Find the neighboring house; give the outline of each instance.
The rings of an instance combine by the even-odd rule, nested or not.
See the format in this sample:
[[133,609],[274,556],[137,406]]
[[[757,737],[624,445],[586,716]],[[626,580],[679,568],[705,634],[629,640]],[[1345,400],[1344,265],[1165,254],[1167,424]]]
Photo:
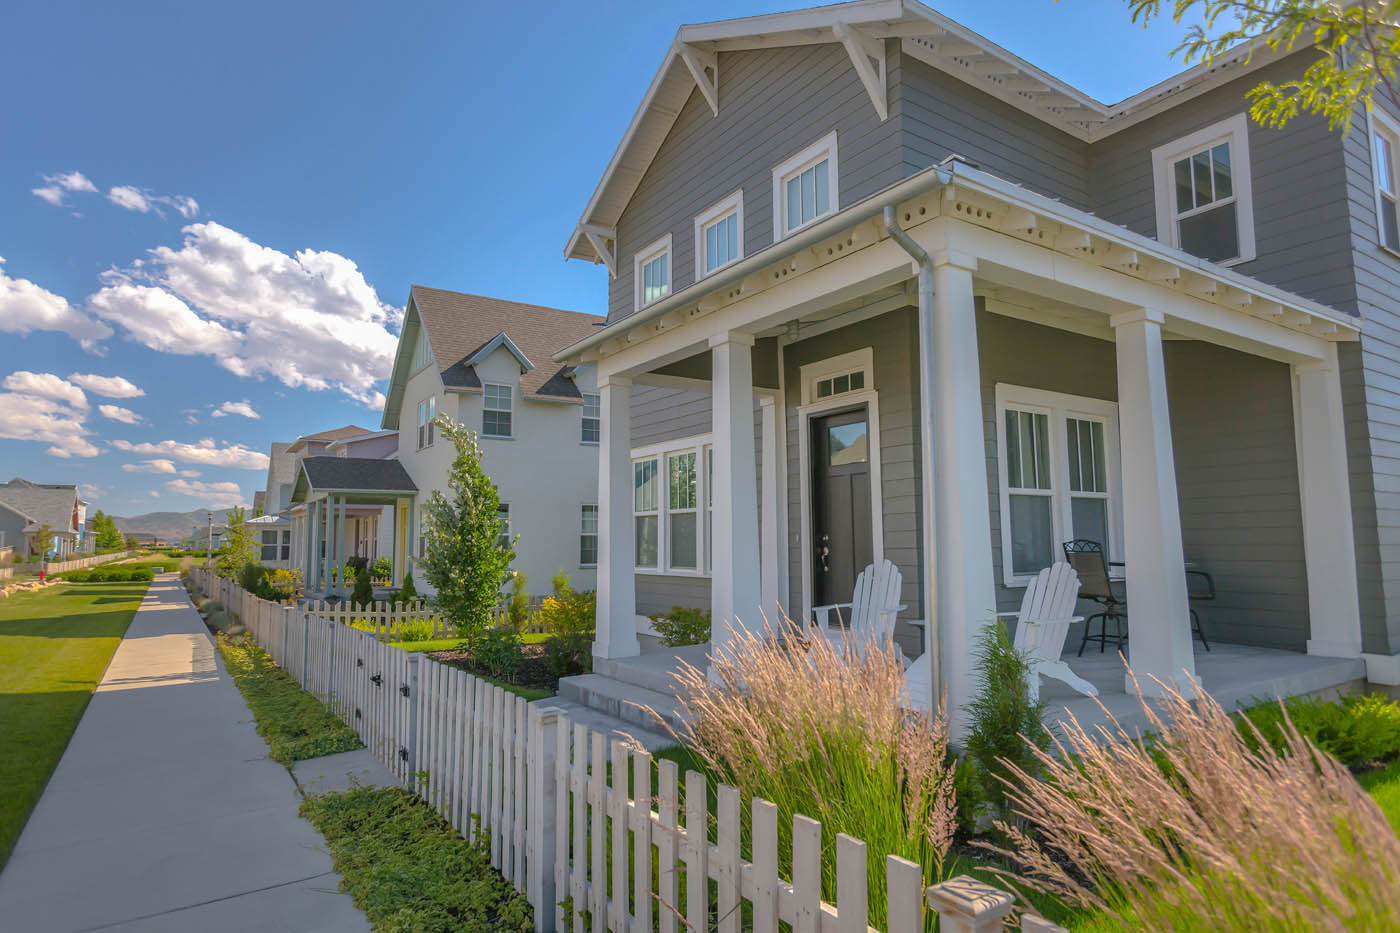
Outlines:
[[83,522],[86,505],[78,496],[76,486],[61,484],[38,484],[17,477],[8,483],[0,484],[0,546],[15,546],[22,560],[32,551],[35,534],[46,524],[55,536],[46,556],[55,559],[62,559],[82,549],[84,541]]
[[1359,680],[1400,683],[1400,395],[1397,200],[1400,117],[1381,96],[1346,138],[1304,115],[1279,132],[1250,122],[1246,92],[1261,80],[1284,80],[1309,64],[1312,53],[1231,55],[1108,107],[913,0],[866,1],[681,28],[567,244],[566,255],[608,267],[608,323],[554,356],[559,362],[596,365],[603,423],[600,463],[597,656],[614,660],[639,653],[646,615],[677,605],[712,607],[718,640],[729,622],[755,625],[760,609],[808,619],[814,605],[849,601],[854,575],[871,560],[889,557],[904,574],[900,640],[927,689],[946,689],[952,710],[969,700],[972,642],[996,611],[1017,608],[1026,581],[1074,538],[1094,539],[1127,568],[1131,662],[1147,686],[1196,670],[1188,618],[1187,563],[1213,575],[1217,595],[1206,611],[1211,641],[1273,649],[1315,689]]
[[[399,501],[395,553],[396,580],[404,574],[406,557],[423,555],[422,506],[433,490],[445,490],[455,451],[431,423],[444,414],[477,432],[484,469],[498,487],[502,533],[518,537],[513,568],[528,574],[530,593],[548,593],[551,577],[562,569],[579,589],[595,586],[599,419],[591,366],[560,365],[550,359],[555,351],[596,331],[603,322],[596,316],[414,285],[410,292],[381,427],[399,433],[398,458],[416,486],[416,495]],[[414,578],[420,589],[427,589],[420,570]]]
[[226,526],[218,524],[212,525],[194,525],[190,536],[186,538],[184,545],[187,550],[216,552],[221,548],[226,530]]

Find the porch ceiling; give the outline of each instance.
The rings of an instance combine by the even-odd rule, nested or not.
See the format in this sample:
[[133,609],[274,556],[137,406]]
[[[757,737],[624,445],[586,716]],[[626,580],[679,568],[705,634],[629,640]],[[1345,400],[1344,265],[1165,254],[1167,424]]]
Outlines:
[[1173,333],[1290,361],[1322,358],[1327,343],[1358,338],[1360,320],[1168,246],[955,161],[923,171],[638,313],[615,322],[557,353],[556,360],[598,362],[601,372],[636,374],[694,353],[711,336],[733,330],[757,334],[783,329],[788,321],[826,318],[878,300],[900,303],[914,270],[907,254],[888,237],[880,217],[884,205],[895,205],[900,223],[937,260],[969,265],[988,289],[1033,296],[1052,313],[1107,328],[1107,315],[1144,306],[1163,312]]

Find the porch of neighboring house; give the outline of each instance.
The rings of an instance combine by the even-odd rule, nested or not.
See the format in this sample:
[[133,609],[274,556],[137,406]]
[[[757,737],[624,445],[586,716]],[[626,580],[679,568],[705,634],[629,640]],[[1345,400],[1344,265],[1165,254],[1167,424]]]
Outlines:
[[259,563],[273,569],[283,569],[291,567],[292,543],[292,523],[289,518],[278,515],[262,515],[246,521],[255,538]]
[[340,571],[351,557],[359,557],[371,564],[382,555],[392,557],[395,579],[400,579],[408,564],[414,509],[410,506],[418,490],[398,460],[327,457],[310,457],[303,459],[292,493],[292,561],[304,574],[306,599],[345,599],[353,590],[354,580]]
[[[849,601],[855,575],[870,562],[889,558],[904,575],[896,639],[910,660],[910,692],[922,704],[943,693],[954,711],[969,701],[975,640],[995,612],[1017,609],[1026,581],[1078,538],[1098,543],[1127,605],[1125,650],[1146,694],[1196,675],[1224,701],[1342,687],[1365,678],[1336,343],[1356,338],[1354,320],[959,165],[945,174],[922,173],[879,196],[908,233],[910,252],[886,231],[878,205],[857,205],[785,251],[783,242],[641,315],[612,325],[568,355],[598,363],[602,409],[597,670],[654,672],[644,616],[703,601],[714,613],[713,644],[723,645],[730,624],[754,626],[764,609],[806,621],[816,605]],[[1077,656],[1083,627],[1072,626],[1063,653],[1116,713],[1132,700],[1113,645]],[[682,437],[658,437],[653,424],[634,424],[633,394],[657,392],[699,399],[703,414]],[[1098,707],[1052,681],[1043,695],[1077,713]],[[1192,636],[1192,608],[1211,649]]]

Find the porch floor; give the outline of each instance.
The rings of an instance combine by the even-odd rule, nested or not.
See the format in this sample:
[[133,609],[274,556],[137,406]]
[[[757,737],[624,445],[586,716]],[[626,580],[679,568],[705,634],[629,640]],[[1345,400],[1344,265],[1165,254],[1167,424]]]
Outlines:
[[[1195,647],[1196,675],[1208,693],[1228,709],[1251,705],[1262,700],[1334,690],[1344,691],[1364,685],[1366,673],[1364,660],[1311,656],[1300,652],[1216,642],[1208,653],[1197,643]],[[1075,655],[1076,646],[1062,655],[1075,672],[1099,688],[1103,710],[1094,699],[1081,695],[1059,681],[1042,679],[1041,690],[1047,721],[1053,724],[1071,714],[1085,727],[1107,722],[1104,708],[1131,732],[1146,727],[1147,719],[1137,699],[1127,691],[1123,664],[1115,651],[1087,650],[1082,658]],[[671,676],[684,662],[703,667],[709,648],[708,644],[676,649],[657,649],[629,659],[595,660],[595,671],[660,692],[672,693]]]

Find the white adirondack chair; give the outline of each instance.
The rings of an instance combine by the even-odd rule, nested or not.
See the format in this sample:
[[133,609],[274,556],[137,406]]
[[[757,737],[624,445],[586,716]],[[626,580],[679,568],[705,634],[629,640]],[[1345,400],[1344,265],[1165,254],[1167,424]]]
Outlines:
[[1094,685],[1075,674],[1061,656],[1070,623],[1083,620],[1083,616],[1073,616],[1080,585],[1077,572],[1068,563],[1058,562],[1041,571],[1027,586],[1019,613],[999,613],[998,617],[1012,617],[1019,620],[1013,646],[1029,657],[1032,667],[1027,679],[1032,699],[1039,699],[1040,676],[1055,678],[1087,696],[1098,696],[1098,690]]
[[[851,638],[862,657],[866,645],[872,643],[881,644],[892,641],[897,613],[906,607],[899,603],[903,575],[890,560],[883,560],[865,568],[857,577],[851,602],[813,607],[815,631],[809,631],[809,635],[819,634],[839,645],[843,638]],[[832,610],[848,610],[838,615],[846,621],[846,627],[833,630],[830,626]]]

